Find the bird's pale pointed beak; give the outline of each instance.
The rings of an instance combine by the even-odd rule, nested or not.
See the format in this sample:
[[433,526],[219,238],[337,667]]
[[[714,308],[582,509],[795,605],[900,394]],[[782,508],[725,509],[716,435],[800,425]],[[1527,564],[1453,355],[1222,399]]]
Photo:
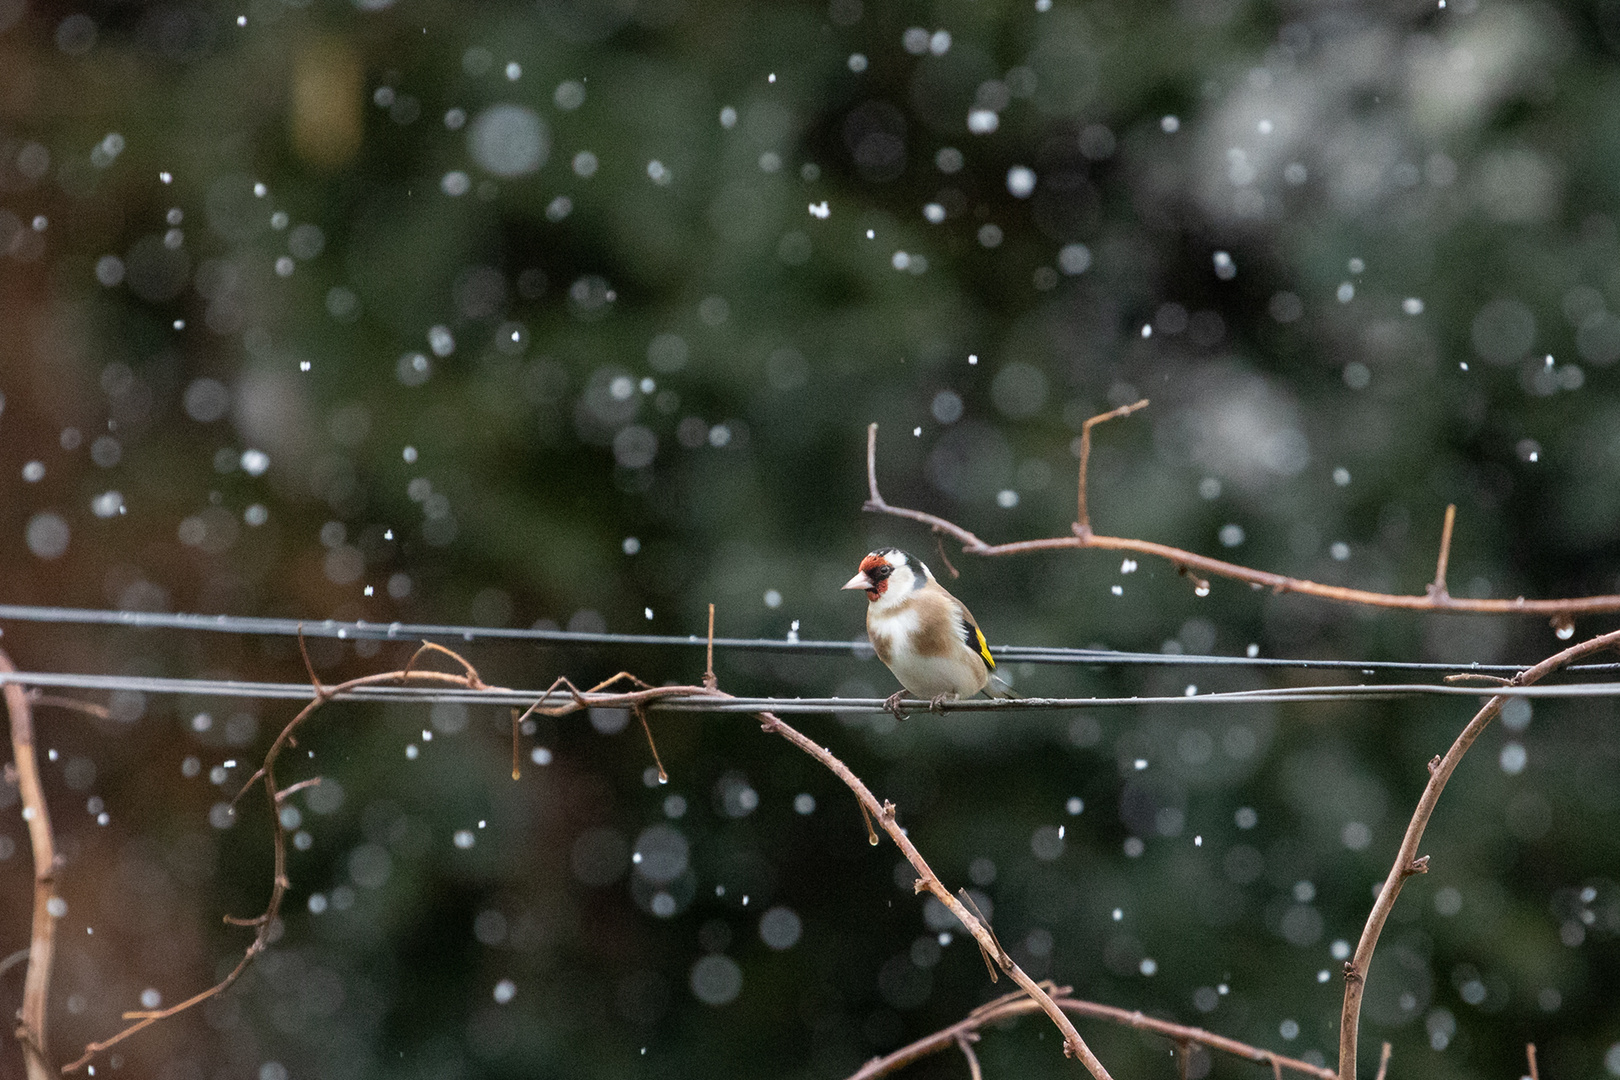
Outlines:
[[864,571],[858,573],[848,582],[841,588],[844,590],[870,590],[875,587],[873,583]]

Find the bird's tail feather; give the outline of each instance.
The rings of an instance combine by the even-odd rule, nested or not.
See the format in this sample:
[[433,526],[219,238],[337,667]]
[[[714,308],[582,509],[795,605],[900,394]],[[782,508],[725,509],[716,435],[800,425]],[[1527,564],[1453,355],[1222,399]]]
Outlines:
[[1022,696],[1017,694],[1008,683],[997,674],[992,673],[988,682],[983,691],[988,697],[1003,699],[1018,699]]

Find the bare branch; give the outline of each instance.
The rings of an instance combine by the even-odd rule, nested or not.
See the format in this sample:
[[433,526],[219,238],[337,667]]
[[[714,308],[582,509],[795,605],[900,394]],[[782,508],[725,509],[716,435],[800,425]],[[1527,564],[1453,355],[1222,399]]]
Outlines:
[[[1509,699],[1503,695],[1493,695],[1472,718],[1443,757],[1428,764],[1429,779],[1409,823],[1391,869],[1370,914],[1353,958],[1345,964],[1346,985],[1341,1017],[1339,1080],[1355,1080],[1359,1014],[1367,973],[1381,931],[1408,875],[1427,872],[1428,857],[1417,857],[1417,849],[1440,796],[1459,761]],[[1620,644],[1620,630],[1569,647],[1515,676],[1510,683],[1515,687],[1529,686],[1581,657]]]
[[958,579],[960,576],[960,572],[950,560],[943,543],[943,537],[936,532],[936,543],[939,555],[942,562],[953,579]]
[[[1167,1038],[1179,1045],[1197,1044],[1209,1049],[1271,1066],[1278,1075],[1285,1069],[1322,1080],[1335,1080],[1336,1074],[1330,1069],[1279,1054],[1203,1030],[1149,1017],[1142,1013],[1070,997],[1070,989],[1047,984],[1041,986],[1052,993],[1054,1003],[1066,1013],[1120,1024]],[[956,1045],[958,1036],[978,1032],[983,1027],[1040,1009],[1042,1005],[1021,990],[996,999],[974,1010],[963,1020],[924,1037],[881,1058],[872,1059],[848,1080],[869,1080],[895,1072],[916,1061]]]
[[[779,734],[824,765],[851,789],[869,819],[874,816],[919,875],[919,891],[927,891],[945,905],[988,955],[997,957],[1003,969],[1022,989],[1033,1009],[1038,1008],[1049,1016],[1063,1035],[1065,1054],[1079,1059],[1096,1080],[1111,1080],[1110,1074],[1081,1037],[1063,1011],[1047,992],[1005,954],[986,924],[974,915],[940,880],[900,826],[892,810],[888,813],[862,781],[835,755],[770,713],[761,713],[760,718],[770,732]],[[881,1075],[864,1071],[858,1075]],[[715,696],[729,696],[717,691]]]
[[1392,1045],[1389,1041],[1383,1042],[1380,1057],[1380,1061],[1375,1080],[1385,1080],[1391,1055]]
[[514,705],[510,710],[512,734],[512,780],[517,781],[521,779],[520,764],[520,710]]
[[1437,561],[1437,568],[1434,582],[1429,586],[1428,593],[1431,597],[1443,597],[1448,596],[1446,580],[1456,509],[1455,504],[1448,504],[1444,519]]
[[[1201,582],[1200,575],[1239,581],[1277,593],[1293,593],[1341,603],[1407,610],[1548,616],[1562,633],[1574,616],[1620,611],[1620,595],[1611,594],[1552,600],[1455,598],[1430,586],[1423,595],[1390,594],[1324,584],[1243,566],[1152,541],[1099,535],[1092,532],[1086,495],[1086,473],[1089,463],[1089,426],[1133,411],[1146,403],[1141,402],[1088,419],[1082,433],[1079,497],[1079,513],[1069,535],[991,545],[967,529],[934,514],[890,505],[881,496],[876,479],[876,423],[868,426],[868,461],[869,496],[862,509],[916,521],[959,541],[966,553],[989,557],[1016,555],[1063,549],[1094,549],[1131,552],[1162,559]],[[1206,582],[1198,589],[1200,596],[1208,592]]]
[[[27,823],[33,860],[35,888],[31,938],[17,1036],[23,1048],[28,1080],[44,1080],[55,1075],[47,1056],[46,1029],[49,986],[53,959],[57,917],[49,910],[56,897],[55,876],[57,861],[48,808],[40,779],[29,696],[25,687],[8,681],[3,687],[23,815]],[[0,649],[0,672],[12,673],[17,670],[6,653]]]
[[321,778],[317,776],[293,784],[277,792],[274,799],[278,805],[298,791],[317,786],[321,783]]
[[300,653],[312,686],[318,699],[323,700],[329,696],[327,692],[323,687],[316,673],[310,656],[302,629],[302,623],[299,624],[297,637]]
[[644,730],[657,770],[658,779],[660,783],[667,783],[669,778],[661,761],[647,717],[645,707],[639,704],[632,706],[632,711],[640,722]]
[[1534,1042],[1529,1042],[1526,1047],[1530,1080],[1539,1080],[1538,1064],[1536,1048]]
[[35,706],[54,707],[79,712],[97,719],[110,719],[110,714],[107,708],[98,704],[61,696],[46,694],[36,688],[29,691],[29,702]]
[[703,677],[703,686],[712,691],[717,687],[717,678],[714,671],[713,655],[715,606],[711,602],[708,606],[708,628],[705,673]]
[[31,951],[28,946],[15,951],[0,961],[0,976],[17,965],[28,959]]
[[878,425],[874,421],[868,428],[868,464],[869,498],[863,505],[863,511],[878,512],[911,519],[929,525],[935,532],[949,535],[961,542],[965,551],[984,554],[990,547],[971,532],[945,519],[924,512],[894,507],[888,504],[881,496],[876,482],[876,437]]
[[1088,474],[1091,445],[1091,429],[1096,425],[1112,419],[1123,417],[1146,407],[1150,400],[1145,398],[1136,402],[1087,419],[1083,424],[1081,433],[1078,474],[1077,513],[1074,531],[1077,536],[1086,536],[1091,534],[1088,504]]
[[982,1069],[971,1044],[978,1037],[976,1032],[961,1031],[956,1033],[955,1040],[957,1046],[966,1059],[970,1074],[970,1080],[983,1080]]
[[[266,950],[289,884],[285,837],[276,808],[284,797],[319,780],[306,780],[282,789],[278,786],[274,770],[282,751],[293,743],[296,730],[332,697],[360,687],[405,682],[451,685],[467,689],[487,688],[472,670],[464,676],[438,672],[401,670],[355,678],[331,687],[321,686],[309,666],[315,697],[281,730],[252,779],[260,780],[272,811],[270,825],[274,859],[271,893],[264,913],[249,919],[225,916],[227,924],[257,928],[254,936],[236,966],[216,984],[168,1008],[127,1012],[125,1018],[134,1022],[105,1040],[89,1043],[80,1057],[62,1068],[62,1073],[73,1073],[86,1066],[97,1055],[159,1021],[189,1009],[226,991],[239,979],[256,957]],[[7,684],[4,688],[9,696],[16,684]],[[307,650],[303,652],[308,666]]]
[[424,640],[420,647],[407,664],[403,673],[408,676],[417,662],[426,652],[437,652],[450,657],[462,666],[464,675],[473,689],[481,689],[485,687],[473,665],[458,653],[440,644]]
[[1448,683],[1458,683],[1472,681],[1477,681],[1499,686],[1506,686],[1511,685],[1512,679],[1484,673],[1456,673],[1445,676],[1444,681]]

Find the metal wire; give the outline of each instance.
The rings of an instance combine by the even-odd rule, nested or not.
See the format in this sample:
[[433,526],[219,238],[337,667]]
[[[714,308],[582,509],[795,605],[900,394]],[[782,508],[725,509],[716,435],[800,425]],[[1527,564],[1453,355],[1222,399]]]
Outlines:
[[[1482,698],[1496,695],[1533,698],[1620,697],[1620,682],[1587,682],[1519,687],[1406,684],[1326,685],[1162,696],[984,699],[941,702],[940,713],[1072,710],[1105,707],[1240,705],[1334,701],[1367,701],[1429,696]],[[310,684],[49,672],[0,673],[0,682],[40,688],[138,692],[142,694],[308,701],[316,695]],[[885,699],[824,697],[715,697],[704,695],[674,695],[645,703],[649,710],[686,713],[879,714],[887,712]],[[411,687],[403,686],[364,686],[335,695],[338,700],[427,704],[443,702],[526,707],[544,699],[547,705],[563,705],[572,699],[567,692],[500,688]],[[581,694],[587,706],[614,706],[617,694]],[[900,706],[906,712],[929,713],[930,702],[906,699]]]
[[[507,640],[552,645],[705,648],[708,640],[703,636],[597,633],[558,630],[478,627],[437,624],[318,621],[225,615],[174,614],[23,605],[0,605],[0,619],[78,625],[101,625],[140,629],[167,629],[232,634],[402,641],[431,640],[441,643]],[[1379,671],[1515,673],[1525,665],[1497,664],[1452,664],[1400,661],[1327,660],[1122,652],[1104,649],[1002,645],[991,647],[998,661],[1061,665],[1273,668],[1358,671],[1370,675]],[[855,656],[864,659],[874,655],[868,640],[834,641],[716,638],[713,645],[719,650]],[[1620,672],[1620,663],[1572,665],[1567,671],[1589,673]]]

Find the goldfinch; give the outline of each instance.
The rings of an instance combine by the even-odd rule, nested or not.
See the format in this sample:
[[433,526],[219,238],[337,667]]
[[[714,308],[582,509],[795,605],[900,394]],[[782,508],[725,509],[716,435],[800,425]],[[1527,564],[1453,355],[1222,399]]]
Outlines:
[[842,589],[865,591],[869,602],[866,619],[868,635],[877,655],[905,687],[888,699],[885,706],[899,716],[898,705],[904,692],[931,701],[936,709],[941,701],[971,696],[991,686],[995,661],[977,624],[965,605],[940,585],[925,565],[898,549],[884,548],[865,556],[856,575]]

